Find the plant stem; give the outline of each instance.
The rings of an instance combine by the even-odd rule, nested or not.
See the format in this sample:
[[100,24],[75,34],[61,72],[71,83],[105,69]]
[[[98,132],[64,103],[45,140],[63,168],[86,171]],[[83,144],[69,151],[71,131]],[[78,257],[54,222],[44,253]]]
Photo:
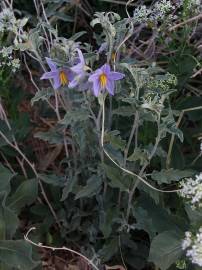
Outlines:
[[[123,167],[126,168],[126,164],[129,150],[132,140],[136,130],[137,130],[138,126],[138,124],[139,114],[137,110],[134,116],[134,120],[132,128],[130,134],[128,142],[126,147],[124,151]],[[119,192],[118,201],[118,205],[120,208],[121,198],[122,192],[120,191]]]
[[130,146],[134,135],[136,130],[137,130],[138,124],[139,114],[137,110],[134,117],[133,127],[132,125],[132,127],[128,142],[124,152],[124,158],[123,165],[125,168],[126,164],[127,159]]
[[[148,160],[141,169],[139,175],[141,177],[142,177],[145,170],[148,165],[155,154],[159,143],[160,141],[161,134],[159,133],[156,139],[156,141],[151,153],[149,157],[148,156]],[[128,205],[127,210],[126,217],[127,223],[129,220],[130,212],[131,210],[133,197],[136,189],[139,183],[140,183],[140,179],[137,179],[134,184],[131,191],[129,193]],[[159,124],[158,125],[159,127]]]
[[60,247],[62,248],[54,247],[50,246],[42,245],[42,243],[38,243],[38,244],[29,239],[28,236],[30,232],[36,229],[37,228],[33,227],[32,228],[31,227],[25,235],[24,234],[24,239],[28,242],[34,246],[45,249],[48,249],[52,251],[59,250],[66,251],[70,252],[79,256],[90,265],[94,268],[94,269],[99,270],[97,266],[89,259],[87,257],[76,251],[66,247]]

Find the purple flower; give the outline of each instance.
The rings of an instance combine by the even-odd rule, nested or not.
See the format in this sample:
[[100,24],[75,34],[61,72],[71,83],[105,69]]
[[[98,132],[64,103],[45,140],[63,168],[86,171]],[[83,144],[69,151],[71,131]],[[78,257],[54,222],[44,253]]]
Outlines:
[[40,79],[53,79],[53,87],[55,90],[62,86],[69,85],[69,84],[73,79],[73,74],[71,70],[66,68],[57,68],[57,67],[56,63],[49,58],[46,58],[47,63],[50,68],[51,71],[47,72],[44,73]]
[[72,67],[71,70],[77,74],[81,74],[81,73],[85,72],[85,61],[82,51],[79,49],[77,49],[78,54],[79,58],[79,63]]
[[100,92],[105,90],[106,89],[109,93],[110,95],[114,95],[114,89],[115,85],[114,81],[122,79],[126,76],[125,75],[121,73],[117,72],[112,72],[110,69],[110,68],[109,64],[105,64],[100,68],[95,71],[94,74],[91,75],[88,80],[93,83],[93,91],[95,96],[98,96]]
[[73,80],[70,82],[69,87],[72,88],[76,87],[79,83],[79,85],[83,84],[83,82],[87,74],[86,69],[85,60],[81,50],[79,49],[77,49],[77,50],[79,57],[79,63],[78,63],[74,66],[71,68],[71,72],[72,71],[76,74]]

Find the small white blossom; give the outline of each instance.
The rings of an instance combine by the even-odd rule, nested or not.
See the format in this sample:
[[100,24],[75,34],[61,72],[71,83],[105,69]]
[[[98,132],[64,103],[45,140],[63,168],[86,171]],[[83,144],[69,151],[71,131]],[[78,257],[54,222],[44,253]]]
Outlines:
[[144,5],[137,7],[134,11],[133,17],[137,23],[147,22],[146,21],[148,20],[148,16],[151,12],[151,10],[149,9]]
[[3,55],[1,56],[5,58],[10,57],[11,59],[11,55],[13,51],[13,50],[11,46],[7,47],[3,47],[0,51],[0,53]]
[[191,236],[192,236],[191,232],[187,231],[189,232],[185,232],[185,238],[182,243],[182,249],[184,250],[188,248],[191,244],[192,243]]
[[198,174],[200,175],[196,175],[195,179],[189,178],[181,182],[181,186],[180,195],[185,198],[191,203],[191,207],[194,209],[198,207],[202,207],[202,173]]
[[1,59],[0,63],[0,67],[10,67],[12,71],[12,72],[16,72],[17,70],[18,68],[19,70],[20,64],[20,60],[17,58],[13,58],[13,47],[11,46],[7,47],[3,47],[0,51],[0,59]]
[[149,8],[144,5],[137,7],[134,11],[133,17],[136,23],[153,22],[162,21],[166,18],[164,17],[168,17],[169,20],[174,20],[178,17],[170,13],[177,7],[173,5],[172,4],[170,0],[160,0],[162,1],[158,1],[152,6],[154,7]]
[[[154,5],[152,12],[152,16],[149,18],[153,21],[160,21],[164,20],[165,16],[166,16],[170,13],[171,13],[172,10],[176,8],[172,5],[171,1],[163,0],[161,1],[157,1]],[[170,17],[174,19],[172,16]]]
[[16,70],[20,68],[20,60],[17,58],[16,58],[11,61],[12,71],[15,72],[16,72]]
[[182,243],[182,248],[183,250],[187,249],[186,256],[189,257],[192,262],[192,263],[202,266],[202,227],[201,227],[196,235],[194,235],[190,232],[186,232],[185,234],[185,238]]

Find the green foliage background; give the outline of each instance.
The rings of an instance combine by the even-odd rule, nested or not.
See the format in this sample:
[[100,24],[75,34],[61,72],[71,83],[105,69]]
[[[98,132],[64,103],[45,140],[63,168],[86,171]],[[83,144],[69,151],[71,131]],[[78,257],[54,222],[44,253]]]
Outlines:
[[[55,59],[64,61],[64,48],[71,50],[77,42],[86,50],[85,57],[90,67],[96,68],[109,58],[127,34],[131,35],[121,49],[117,67],[126,74],[127,79],[117,85],[115,97],[106,99],[105,146],[108,152],[119,165],[137,173],[145,167],[141,176],[147,179],[150,184],[164,190],[178,189],[180,180],[201,172],[200,138],[202,133],[202,110],[192,110],[202,105],[200,74],[193,77],[201,67],[201,53],[198,47],[201,41],[201,31],[196,21],[178,28],[174,31],[167,30],[174,25],[169,25],[165,22],[155,25],[144,26],[135,39],[133,35],[133,30],[126,18],[125,5],[106,1],[90,1],[44,0],[45,11],[50,25],[45,21],[41,13],[37,14],[34,1],[15,0],[13,6],[19,18],[26,16],[29,20],[25,30],[29,33],[29,42],[22,44],[26,49],[20,48],[21,69],[13,76],[8,69],[0,69],[0,96],[10,123],[11,129],[6,125],[3,116],[0,122],[0,130],[15,146],[15,139],[19,147],[13,148],[1,135],[0,142],[0,270],[13,269],[43,269],[38,251],[22,239],[30,227],[36,227],[36,231],[30,234],[32,241],[54,246],[66,246],[78,250],[100,267],[106,264],[113,265],[124,264],[130,269],[175,269],[186,261],[186,269],[201,269],[186,260],[181,244],[187,230],[198,228],[202,221],[202,215],[200,210],[193,211],[187,203],[174,193],[160,193],[151,189],[140,182],[135,190],[131,202],[128,198],[137,179],[123,172],[104,155],[100,143],[102,117],[98,100],[90,94],[63,88],[60,92],[66,107],[60,107],[62,119],[58,120],[47,102],[51,103],[54,99],[54,90],[38,80],[44,71],[33,58],[26,55],[26,51],[40,58],[41,62],[48,53],[44,44],[43,28],[54,36],[66,38],[53,45],[49,54]],[[154,53],[145,53],[143,57],[135,51],[141,41],[146,42],[152,31],[154,35]],[[175,24],[180,23],[196,15],[188,7],[189,1],[184,1]],[[129,135],[134,122],[138,122],[138,142],[132,141],[127,150]],[[96,51],[104,40],[108,45],[108,54],[99,57]],[[24,157],[18,153],[20,148],[37,171],[37,176]],[[44,190],[57,217],[57,221],[43,196]],[[30,69],[34,80],[41,90],[34,89],[26,64]],[[168,154],[171,136],[175,138],[172,153]],[[134,8],[132,1],[128,9],[132,17]],[[9,39],[1,38],[2,49]],[[65,155],[64,140],[65,138],[69,154]],[[179,127],[177,121],[184,110],[182,120]],[[96,116],[95,124],[89,106]],[[103,14],[110,11],[118,13],[120,18],[115,13]],[[151,1],[142,1],[149,6]],[[155,153],[151,154],[156,144]]]

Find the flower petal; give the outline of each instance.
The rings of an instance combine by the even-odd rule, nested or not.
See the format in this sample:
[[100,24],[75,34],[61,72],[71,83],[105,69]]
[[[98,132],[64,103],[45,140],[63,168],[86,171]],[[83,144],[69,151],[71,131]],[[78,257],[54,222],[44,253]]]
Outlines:
[[93,91],[95,96],[97,97],[99,94],[101,88],[100,87],[99,80],[94,80],[93,83]]
[[85,62],[82,52],[80,49],[77,49],[77,50],[79,57],[80,62],[76,64],[76,65],[71,68],[72,71],[78,74],[82,73],[84,72]]
[[98,71],[99,70],[95,71],[96,72],[89,76],[89,77],[88,81],[93,82],[96,80],[98,80],[99,77],[102,72],[98,72]]
[[78,85],[79,81],[79,77],[78,79],[79,76],[75,77],[75,79],[71,81],[68,85],[69,88],[74,88]]
[[77,49],[77,50],[81,64],[85,65],[85,62],[83,54],[81,50],[79,49]]
[[59,75],[54,77],[54,82],[53,87],[56,91],[61,85],[61,83]]
[[78,63],[78,64],[72,67],[71,70],[77,74],[79,74],[83,72],[84,72],[84,65],[82,63]]
[[112,80],[108,79],[107,81],[106,88],[110,95],[114,95],[114,86],[115,88],[114,80]]
[[70,83],[72,80],[74,80],[75,76],[75,74],[70,70],[72,69],[65,69],[65,73],[67,74],[67,77]]
[[46,72],[42,75],[40,79],[42,80],[43,79],[52,79],[53,77],[53,79],[58,76],[58,71],[52,71],[50,72]]
[[103,70],[101,71],[108,75],[110,72],[110,65],[109,64],[105,64],[99,69]]
[[46,58],[48,57],[45,58],[47,63],[51,70],[52,71],[56,71],[57,70],[57,66],[55,62],[53,62],[51,58]]
[[126,76],[122,73],[116,72],[110,72],[108,76],[111,80],[120,80],[124,78]]

